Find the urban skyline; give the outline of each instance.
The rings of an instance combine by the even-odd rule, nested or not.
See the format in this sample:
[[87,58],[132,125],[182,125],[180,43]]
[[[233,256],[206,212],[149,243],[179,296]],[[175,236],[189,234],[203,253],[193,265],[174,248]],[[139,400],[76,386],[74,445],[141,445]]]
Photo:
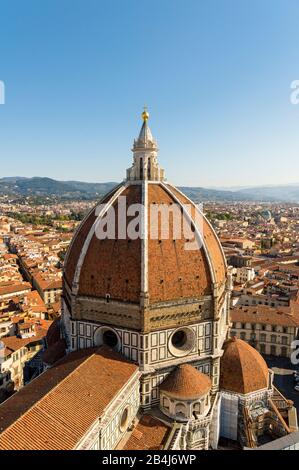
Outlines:
[[[0,16],[0,451],[56,451],[61,461],[61,451],[91,450],[96,464],[120,464],[136,468],[138,463],[162,465],[194,464],[221,454],[196,452],[202,450],[299,450],[299,130],[298,0],[44,0],[1,2]],[[1,463],[17,454],[3,452]],[[123,451],[145,451],[137,454],[122,456]]]
[[148,112],[142,112],[143,123],[133,146],[133,162],[126,172],[127,178],[99,200],[51,200],[48,196],[31,202],[27,197],[0,196],[0,448],[4,450],[16,449],[47,450],[179,450],[297,448],[299,439],[297,416],[299,401],[298,345],[299,341],[299,207],[297,203],[217,202],[196,205],[181,190],[166,181],[167,170],[159,165],[158,144],[148,124]]

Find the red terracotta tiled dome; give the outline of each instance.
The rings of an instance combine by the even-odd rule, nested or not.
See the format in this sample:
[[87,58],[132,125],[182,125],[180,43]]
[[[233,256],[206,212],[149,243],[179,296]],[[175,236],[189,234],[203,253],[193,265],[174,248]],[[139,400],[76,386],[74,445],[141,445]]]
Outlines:
[[236,338],[232,338],[224,344],[224,353],[221,359],[220,382],[220,388],[225,390],[242,394],[245,394],[267,388],[268,384],[268,366],[258,351],[257,351],[246,342]]
[[[226,279],[226,263],[224,254],[219,241],[213,229],[198,207],[176,188],[165,181],[163,169],[159,165],[157,157],[158,147],[147,123],[149,115],[146,111],[142,114],[143,124],[138,137],[133,143],[133,165],[127,171],[127,179],[101,200],[101,211],[92,210],[79,227],[69,248],[65,263],[64,278],[67,290],[78,296],[105,298],[109,293],[109,299],[150,306],[165,302],[181,300],[196,300],[213,293],[213,288],[224,284]],[[115,209],[114,214],[115,219],[113,237],[102,239],[96,236],[99,221],[106,219],[107,210]],[[128,228],[133,226],[140,207],[134,211],[132,206],[137,204],[142,206],[140,222],[135,231],[146,235],[134,237],[128,235]],[[168,209],[166,233],[161,213],[164,209]],[[125,227],[119,217],[125,213],[124,208],[132,211],[133,215],[125,214]],[[157,208],[160,215],[154,219],[153,208]],[[195,240],[191,249],[189,243]]]
[[[64,278],[69,288],[75,290],[78,295],[104,298],[109,292],[111,300],[139,303],[142,291],[147,293],[150,304],[181,299],[199,298],[212,292],[212,283],[221,284],[225,282],[226,272],[225,258],[218,239],[206,218],[201,214],[201,227],[196,227],[201,234],[202,243],[199,242],[196,250],[185,250],[187,238],[175,239],[171,236],[167,239],[151,239],[150,229],[153,225],[150,215],[150,205],[161,204],[169,206],[177,204],[181,209],[185,203],[191,205],[191,217],[194,221],[195,205],[173,186],[160,182],[141,184],[130,182],[119,186],[100,202],[117,208],[119,198],[125,196],[127,207],[136,203],[146,203],[148,210],[148,239],[146,243],[138,238],[134,240],[128,238],[120,239],[118,235],[118,211],[115,212],[116,239],[99,240],[95,234],[96,214],[93,209],[79,227],[70,246],[66,259],[64,271]],[[172,234],[172,222],[170,218],[169,230]],[[127,226],[133,218],[127,217]]]
[[212,384],[209,376],[200,372],[192,366],[188,364],[184,364],[179,366],[166,377],[160,387],[160,391],[162,391],[173,398],[180,399],[196,399],[208,393],[211,389]]

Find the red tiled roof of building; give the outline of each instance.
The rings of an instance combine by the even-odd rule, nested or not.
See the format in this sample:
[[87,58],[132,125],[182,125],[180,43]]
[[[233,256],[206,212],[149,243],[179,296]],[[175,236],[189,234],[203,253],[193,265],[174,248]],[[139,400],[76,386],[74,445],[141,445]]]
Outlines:
[[157,419],[149,415],[143,415],[133,430],[131,435],[128,440],[124,445],[123,450],[158,450],[162,448],[165,443],[171,429],[163,423]]
[[[18,317],[18,328],[21,330],[25,328],[31,328],[34,324],[33,332],[35,334],[27,338],[20,338],[16,336],[10,336],[2,337],[0,340],[5,344],[7,356],[14,352],[22,348],[23,347],[28,346],[33,343],[35,343],[41,340],[46,337],[48,326],[46,322],[39,324],[41,325],[31,322],[21,323]],[[13,322],[16,323],[16,321]]]
[[6,401],[0,407],[0,450],[70,450],[75,448],[78,443],[96,419],[100,417],[108,405],[138,370],[138,366],[126,360],[116,352],[106,347],[96,349],[80,350],[69,354]]
[[53,289],[61,289],[62,287],[62,279],[60,278],[54,278],[47,276],[47,273],[43,274],[43,273],[37,271],[33,276],[34,281],[38,284],[43,291]]
[[46,308],[45,304],[38,292],[39,291],[34,290],[27,293],[26,296],[27,300],[31,307],[37,307]]
[[296,303],[291,302],[291,307],[285,307],[281,306],[275,307],[271,307],[266,305],[246,306],[242,306],[235,308],[231,310],[230,317],[232,322],[253,323],[287,326],[299,327],[299,313],[298,308]]
[[9,336],[5,337],[2,337],[0,341],[4,343],[5,347],[6,347],[7,355],[9,355],[14,352],[17,351],[23,347],[27,346],[32,340],[31,338],[21,338],[14,336]]
[[24,323],[19,323],[19,327],[18,325],[19,330],[30,329],[32,329],[33,325],[32,323],[28,322],[22,322]]
[[29,290],[31,290],[31,284],[27,282],[22,282],[24,283],[8,283],[0,284],[0,295],[14,294],[15,293],[24,291]]
[[5,260],[9,260],[13,259],[17,260],[16,259],[19,257],[15,254],[6,253],[2,255],[3,259]]

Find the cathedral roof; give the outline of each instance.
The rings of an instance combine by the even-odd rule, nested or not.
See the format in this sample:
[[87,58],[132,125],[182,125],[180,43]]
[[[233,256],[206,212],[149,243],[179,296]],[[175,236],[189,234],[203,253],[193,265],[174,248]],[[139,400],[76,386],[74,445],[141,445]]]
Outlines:
[[[164,181],[163,171],[159,169],[156,156],[156,146],[154,152],[150,142],[155,142],[147,124],[148,114],[145,110],[143,114],[143,124],[138,138],[135,143],[139,149],[133,149],[134,161],[132,168],[128,172],[128,179],[118,186],[100,201],[101,210],[96,206],[86,217],[78,228],[71,243],[65,260],[64,279],[68,287],[75,295],[104,298],[108,295],[111,300],[139,303],[146,297],[149,305],[170,301],[200,298],[213,292],[213,284],[223,285],[226,279],[226,263],[224,254],[218,238],[210,224],[199,208],[174,186]],[[175,235],[176,226],[170,214],[168,224],[169,236],[163,236],[160,222],[153,219],[153,207],[167,208],[170,212],[177,209],[192,232],[187,234],[181,229],[181,237]],[[136,216],[126,216],[124,229],[118,230],[122,223],[119,219],[120,200],[125,200],[126,209],[138,204],[144,207],[140,219],[140,231],[146,236],[134,238],[127,234],[130,224]],[[104,239],[97,236],[97,228],[108,212],[113,209],[115,214],[115,228],[114,235]],[[191,237],[196,239],[193,249],[185,249]],[[141,141],[145,144],[142,151],[138,146]],[[156,235],[152,235],[152,228]]]
[[220,380],[220,388],[225,390],[242,394],[246,394],[267,388],[268,384],[268,367],[260,353],[244,341],[234,337],[226,342],[224,345],[224,353],[221,359]]
[[160,386],[160,390],[174,398],[181,399],[196,399],[208,393],[211,389],[212,384],[209,376],[200,372],[192,366],[188,364],[184,364],[175,368],[166,378]]
[[89,349],[72,352],[0,405],[0,450],[70,450],[74,448],[91,426],[103,413],[105,409],[137,371],[138,367],[104,345],[98,349]]
[[[150,304],[177,299],[197,298],[212,293],[212,282],[219,283],[224,283],[226,270],[224,256],[218,239],[206,218],[201,214],[201,222],[202,244],[197,242],[197,250],[186,250],[187,237],[174,240],[172,236],[167,239],[152,238],[149,234],[146,246],[140,238],[133,240],[127,236],[120,239],[116,230],[115,239],[99,239],[96,234],[96,221],[95,210],[88,215],[79,228],[75,235],[67,256],[64,269],[65,279],[69,287],[75,286],[79,295],[105,298],[106,294],[110,294],[110,299],[139,303],[142,292],[147,292]],[[144,189],[140,184],[131,184],[123,186],[106,198],[107,204],[115,208],[116,229],[118,225],[118,214],[117,207],[120,196],[125,196],[127,206],[140,203],[145,198],[147,202],[147,209],[150,213],[150,205],[158,204],[170,206],[176,202],[180,208],[187,200],[184,195],[169,184],[149,182]],[[127,229],[132,217],[127,217],[126,225]],[[148,226],[152,227],[150,217]],[[194,203],[191,210],[195,211]],[[146,285],[141,283],[146,281]]]
[[143,414],[135,426],[129,438],[123,446],[119,445],[122,450],[157,450],[162,449],[170,434],[171,428],[156,418],[147,414]]

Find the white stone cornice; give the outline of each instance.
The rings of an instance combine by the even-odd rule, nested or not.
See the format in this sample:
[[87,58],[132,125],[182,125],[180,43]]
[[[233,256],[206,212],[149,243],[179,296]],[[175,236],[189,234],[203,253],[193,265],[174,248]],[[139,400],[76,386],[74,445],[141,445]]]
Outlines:
[[142,185],[142,203],[143,211],[141,219],[142,226],[141,249],[141,289],[142,303],[143,303],[142,307],[144,307],[147,299],[146,298],[148,294],[148,182],[143,180]]

